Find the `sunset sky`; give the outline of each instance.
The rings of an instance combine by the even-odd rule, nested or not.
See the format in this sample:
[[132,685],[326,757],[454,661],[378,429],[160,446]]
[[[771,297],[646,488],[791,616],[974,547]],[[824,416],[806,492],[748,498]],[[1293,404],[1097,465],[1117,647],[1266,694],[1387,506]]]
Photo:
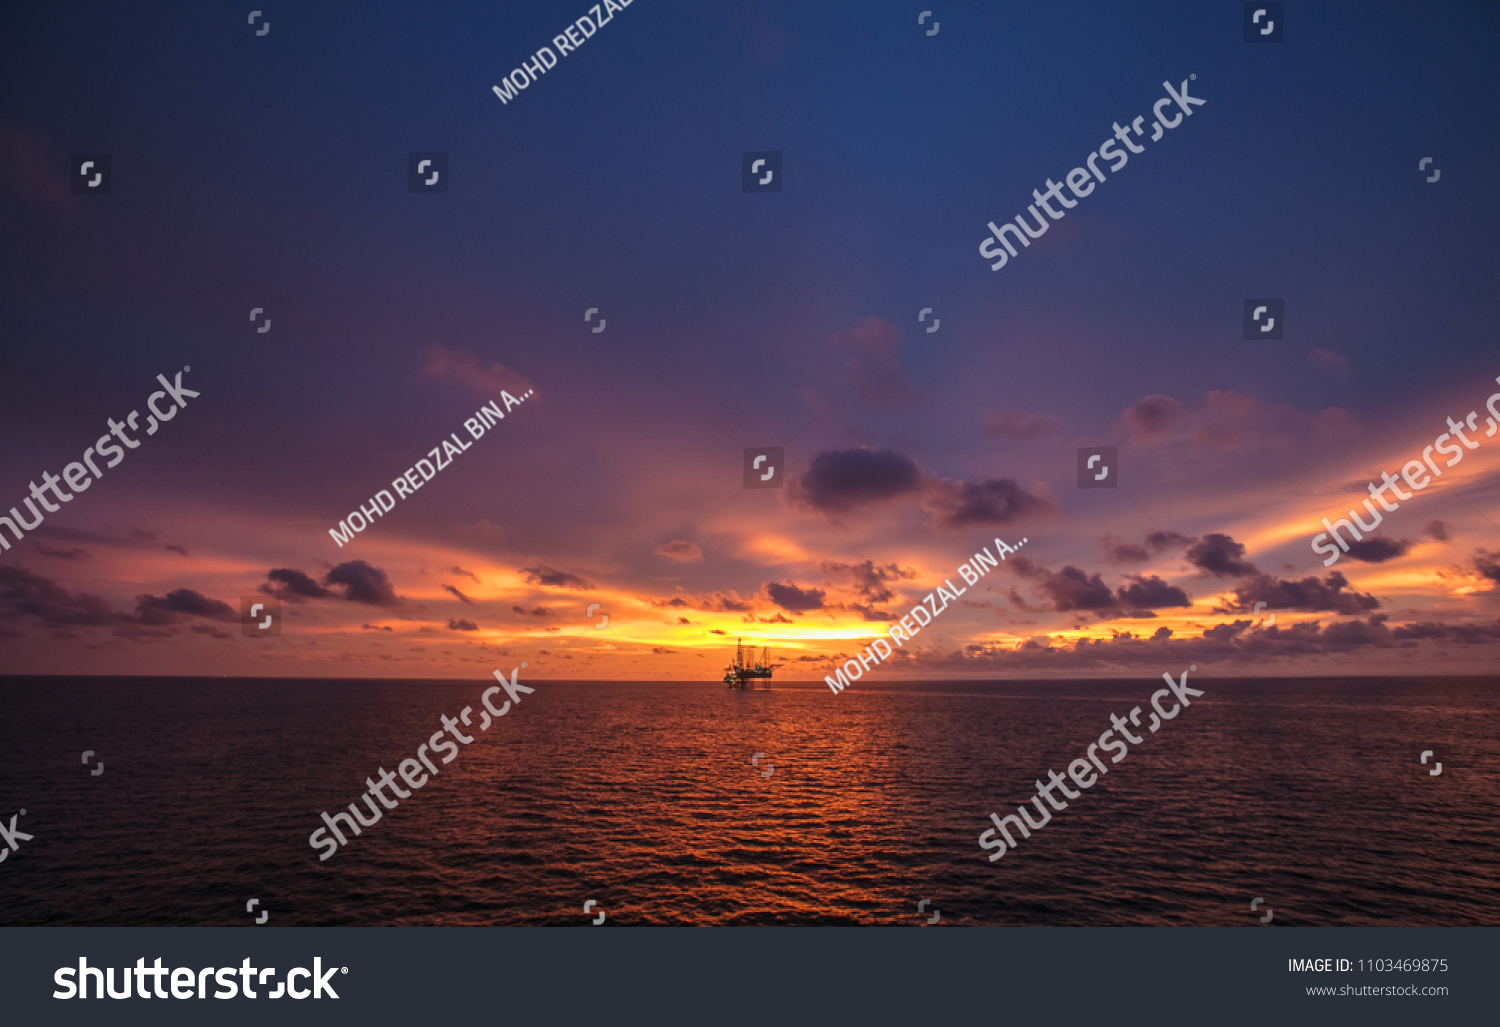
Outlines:
[[[910,5],[872,4],[843,15],[792,4],[635,4],[506,105],[489,88],[589,6],[471,4],[438,14],[360,4],[270,13],[271,33],[257,38],[239,8],[158,10],[34,8],[0,37],[0,440],[0,515],[73,460],[177,373],[200,395],[99,479],[0,555],[0,673],[474,678],[527,661],[534,677],[719,680],[737,637],[772,648],[780,679],[820,679],[997,538],[1027,543],[874,675],[901,677],[1154,676],[1192,664],[1233,675],[1493,673],[1500,640],[1500,437],[1483,434],[1500,367],[1497,333],[1496,14],[1467,5],[1418,22],[1376,12],[1356,19],[1297,6],[1284,45],[1243,45],[1237,4],[1047,10],[956,5],[928,38]],[[977,254],[990,222],[1013,218],[1109,137],[1187,77],[1206,105],[1110,178],[999,272]],[[1479,446],[1384,518],[1376,537],[1325,568],[1309,540],[1474,410]],[[328,532],[452,432],[473,446],[341,549]],[[278,595],[287,616],[281,638],[240,637],[241,596]],[[743,490],[744,449],[785,447],[787,488]],[[1284,340],[1242,341],[1245,299],[1285,298]],[[741,193],[741,153],[782,150],[784,191]],[[1118,446],[1120,488],[1077,489],[1078,449]],[[449,193],[408,193],[407,154],[449,152]],[[71,193],[73,153],[112,155],[110,196]],[[535,392],[477,441],[462,426],[485,403]]]

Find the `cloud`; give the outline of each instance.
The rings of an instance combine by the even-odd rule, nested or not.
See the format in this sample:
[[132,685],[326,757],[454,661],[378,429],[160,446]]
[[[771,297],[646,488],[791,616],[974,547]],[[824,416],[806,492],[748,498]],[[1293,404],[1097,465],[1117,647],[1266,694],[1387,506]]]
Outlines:
[[1139,403],[1126,409],[1114,423],[1114,432],[1127,444],[1152,446],[1169,442],[1190,444],[1194,450],[1222,453],[1270,448],[1285,450],[1352,437],[1359,430],[1349,410],[1330,406],[1313,415],[1285,403],[1270,403],[1249,394],[1216,390],[1206,393],[1200,403],[1190,411],[1173,398],[1158,394],[1144,397]]
[[1450,540],[1451,536],[1449,527],[1443,520],[1433,520],[1428,522],[1424,527],[1424,533],[1438,541],[1446,542]]
[[1500,565],[1496,561],[1500,554],[1479,549],[1474,558],[1474,566],[1478,575],[1488,580],[1500,582]]
[[1192,600],[1184,590],[1168,584],[1160,577],[1135,575],[1125,579],[1132,583],[1117,590],[1117,597],[1121,606],[1135,610],[1145,610],[1192,606]]
[[145,550],[157,548],[157,536],[153,533],[136,528],[122,526],[105,532],[96,532],[57,526],[44,522],[37,530],[31,533],[31,539],[44,538],[62,542],[87,543],[114,548]]
[[791,612],[804,612],[824,607],[825,592],[817,589],[802,589],[789,581],[784,584],[770,581],[764,585],[766,596],[777,606]]
[[370,631],[382,630],[388,632],[393,632],[393,629],[388,626],[374,626],[367,623],[361,625],[362,630],[372,630]]
[[480,579],[472,572],[455,565],[447,568],[448,573],[466,576],[480,584]]
[[528,615],[540,617],[547,617],[552,615],[552,611],[544,607],[539,606],[530,611],[525,610],[522,606],[517,605],[513,605],[512,610],[517,613],[524,615]]
[[726,612],[747,613],[753,611],[753,604],[733,591],[716,591],[699,597],[683,594],[676,595],[670,600],[651,600],[652,605],[659,607],[697,609],[707,612]]
[[1309,365],[1319,370],[1330,373],[1341,380],[1347,380],[1350,370],[1350,365],[1348,359],[1342,355],[1332,351],[1320,348],[1314,348],[1306,358]]
[[720,635],[725,635],[728,633],[726,631],[719,629],[709,629],[709,633]]
[[51,580],[17,566],[0,566],[0,621],[15,623],[26,617],[33,618],[48,626],[110,626],[124,619],[101,597],[85,593],[71,594]]
[[655,551],[656,554],[677,562],[688,563],[703,560],[703,555],[700,546],[692,542],[681,540],[673,540],[657,547]]
[[662,655],[675,655],[676,651],[661,647],[653,647],[651,651],[653,654]]
[[[1015,557],[1010,562],[1011,569],[1020,576],[1033,582],[1035,587],[1050,601],[1053,612],[1086,611],[1102,618],[1120,611],[1129,616],[1149,615],[1152,609],[1191,607],[1191,597],[1184,591],[1155,576],[1130,575],[1118,590],[1112,591],[1099,574],[1091,574],[1070,565],[1054,573],[1024,557]],[[1032,609],[1016,589],[1012,588],[1009,593],[1010,602],[1018,609],[1028,612]]]
[[145,594],[137,596],[136,622],[152,626],[178,623],[189,616],[237,624],[240,616],[224,602],[208,598],[191,589],[176,589],[163,598]]
[[86,559],[89,555],[88,551],[80,547],[64,550],[49,549],[39,544],[33,543],[34,547],[45,556],[57,559],[70,560]]
[[1361,594],[1352,590],[1341,572],[1334,571],[1322,582],[1315,576],[1296,581],[1280,580],[1271,575],[1261,574],[1236,586],[1233,610],[1252,611],[1256,602],[1264,602],[1272,610],[1330,611],[1346,615],[1359,613],[1379,608],[1379,600],[1371,594]]
[[876,565],[870,559],[861,564],[850,564],[826,561],[821,565],[825,574],[848,573],[852,578],[856,591],[871,604],[887,603],[896,596],[889,583],[902,580],[912,580],[918,577],[918,571],[910,568],[902,569],[895,563]]
[[859,448],[821,452],[815,456],[807,473],[794,480],[789,491],[793,500],[807,507],[828,514],[844,514],[864,506],[887,501],[919,491],[922,487],[921,474],[915,462],[896,451]]
[[163,547],[169,551],[175,552],[186,558],[189,558],[189,552],[183,547],[175,545],[167,545]]
[[[167,638],[174,634],[173,626],[193,618],[224,623],[238,623],[239,615],[226,604],[186,588],[173,590],[163,597],[144,594],[136,596],[136,611],[129,615],[117,612],[100,596],[84,593],[72,594],[52,580],[15,566],[0,567],[0,623],[17,624],[29,618],[73,638],[67,629],[81,627],[112,627],[119,636],[137,639]],[[228,637],[211,628],[202,632],[215,637]],[[18,633],[6,631],[5,637],[20,637]]]
[[1258,568],[1247,561],[1240,559],[1245,554],[1245,546],[1225,534],[1211,533],[1203,536],[1199,542],[1188,549],[1185,555],[1188,561],[1201,570],[1218,577],[1240,577],[1259,573]]
[[1143,544],[1122,542],[1110,535],[1103,536],[1100,543],[1104,549],[1106,562],[1112,564],[1143,563],[1149,561],[1153,555],[1175,547],[1191,544],[1194,540],[1190,537],[1167,531],[1154,531],[1145,536]]
[[546,587],[559,588],[571,590],[593,590],[595,586],[580,576],[569,572],[557,570],[537,561],[533,568],[518,568],[518,573],[523,574],[529,583]]
[[498,400],[501,390],[518,396],[534,387],[525,377],[500,364],[485,365],[474,355],[464,351],[450,350],[440,345],[432,345],[419,353],[422,360],[421,374],[431,379],[456,381]]
[[362,560],[355,560],[335,566],[325,578],[325,585],[343,585],[345,589],[342,599],[374,606],[394,607],[402,604],[402,599],[396,596],[389,578],[383,570],[372,566]]
[[271,583],[260,586],[259,591],[293,602],[299,602],[309,598],[332,598],[336,594],[317,584],[315,580],[299,570],[287,568],[272,569],[266,574]]
[[47,213],[60,212],[76,217],[80,214],[78,197],[72,194],[66,180],[56,173],[68,156],[52,140],[8,126],[0,126],[0,174],[4,175],[8,190],[41,208],[52,208]]
[[1013,438],[1032,439],[1039,437],[1049,431],[1054,423],[1052,418],[1044,416],[1010,410],[989,411],[982,415],[980,421],[980,431],[984,434]]
[[1029,516],[1055,514],[1056,506],[1046,495],[1029,493],[1012,479],[991,479],[976,483],[945,479],[926,479],[914,460],[891,449],[862,448],[822,451],[815,456],[807,473],[793,480],[788,490],[792,503],[836,517],[905,496],[923,496],[923,504],[941,527],[955,529],[974,525],[1009,525]]
[[1153,394],[1145,397],[1138,403],[1124,410],[1113,426],[1115,433],[1128,444],[1151,445],[1164,441],[1172,435],[1181,420],[1182,406],[1179,401],[1165,395]]
[[474,631],[478,630],[478,625],[471,621],[460,619],[450,619],[447,626],[450,630],[459,631]]
[[1184,668],[1192,662],[1247,665],[1302,662],[1309,657],[1343,657],[1362,649],[1412,649],[1425,639],[1443,639],[1461,645],[1486,645],[1500,641],[1500,622],[1475,625],[1417,624],[1390,629],[1383,614],[1372,614],[1368,619],[1336,622],[1325,627],[1316,622],[1252,630],[1249,620],[1217,625],[1196,637],[1178,637],[1163,626],[1148,638],[1129,632],[1116,632],[1109,639],[1054,639],[1044,635],[1034,636],[1015,649],[1006,644],[971,644],[959,653],[918,651],[909,656],[910,666],[925,673],[993,674],[1046,672],[1067,675],[1093,673],[1112,676],[1123,669],[1159,670],[1163,665]]
[[1481,644],[1500,640],[1500,623],[1472,625],[1451,625],[1440,623],[1420,622],[1416,624],[1400,626],[1391,631],[1392,637],[1399,640],[1449,639],[1462,644]]
[[472,604],[472,601],[466,595],[456,588],[447,584],[443,584],[442,587],[466,604]]
[[1053,611],[1064,612],[1072,610],[1093,611],[1112,610],[1118,606],[1118,599],[1097,573],[1091,576],[1079,569],[1070,565],[1057,572],[1051,572],[1040,568],[1024,558],[1017,558],[1014,562],[1018,572],[1037,581],[1037,588],[1053,602]]
[[1115,564],[1143,563],[1151,560],[1151,554],[1144,545],[1121,542],[1112,536],[1106,535],[1101,540],[1101,545],[1104,550],[1106,563]]
[[914,402],[918,397],[905,380],[895,356],[901,342],[900,332],[890,321],[874,317],[867,317],[851,330],[835,333],[828,340],[833,349],[851,352],[845,364],[845,375],[857,388],[862,401],[873,406],[890,406]]
[[1379,563],[1394,559],[1405,554],[1413,544],[1408,540],[1394,540],[1380,536],[1371,536],[1359,541],[1348,542],[1347,556],[1357,561],[1369,563]]
[[978,525],[1000,526],[1014,523],[1030,517],[1056,514],[1056,507],[1049,497],[1029,494],[1013,479],[991,479],[977,483],[944,480],[931,484],[928,505],[936,514],[939,522],[943,527],[954,529]]

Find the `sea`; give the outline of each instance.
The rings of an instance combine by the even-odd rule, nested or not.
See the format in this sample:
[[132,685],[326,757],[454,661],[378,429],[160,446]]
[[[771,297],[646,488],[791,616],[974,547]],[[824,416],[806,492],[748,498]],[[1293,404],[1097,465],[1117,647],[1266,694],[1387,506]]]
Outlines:
[[[527,680],[520,701],[480,731],[481,696],[496,680],[395,680],[0,677],[0,823],[26,834],[0,866],[0,925],[329,925],[558,925],[791,925],[1497,925],[1500,907],[1500,677],[1232,678],[1193,673],[1188,684],[1205,692],[998,862],[977,843],[994,813],[1014,813],[1052,769],[1063,775],[1118,715],[1148,706],[1162,679],[1010,681],[861,681],[837,696],[820,682],[779,682],[744,692],[713,682]],[[466,706],[473,709],[456,757],[327,859],[308,843],[324,812],[346,811],[383,767],[392,773]]]

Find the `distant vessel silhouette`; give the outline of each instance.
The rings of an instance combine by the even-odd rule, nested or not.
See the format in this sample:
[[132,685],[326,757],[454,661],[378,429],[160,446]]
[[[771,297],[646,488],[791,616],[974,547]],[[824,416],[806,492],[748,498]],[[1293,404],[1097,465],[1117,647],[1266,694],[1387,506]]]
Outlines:
[[730,689],[745,689],[749,687],[748,682],[757,679],[768,679],[772,677],[773,668],[768,659],[768,647],[763,647],[759,662],[748,662],[754,659],[753,647],[747,652],[741,639],[737,639],[737,648],[734,662],[727,666],[723,680]]

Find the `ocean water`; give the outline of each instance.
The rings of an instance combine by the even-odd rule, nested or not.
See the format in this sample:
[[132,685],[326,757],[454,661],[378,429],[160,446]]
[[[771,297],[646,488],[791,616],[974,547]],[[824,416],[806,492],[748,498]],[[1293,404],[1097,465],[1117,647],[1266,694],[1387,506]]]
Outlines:
[[[589,924],[601,908],[610,924],[924,924],[935,909],[943,924],[1258,925],[1251,898],[1274,911],[1273,925],[1500,924],[1500,678],[1224,679],[1194,672],[1189,684],[1206,692],[1014,851],[990,864],[977,836],[1033,794],[1033,781],[1083,755],[1116,714],[1145,705],[1161,678],[1086,682],[861,682],[837,697],[820,683],[779,682],[762,691],[731,692],[718,683],[526,681],[536,691],[481,732],[448,765],[324,863],[307,841],[325,811],[347,810],[382,766],[393,772],[450,716],[478,703],[491,679],[399,682],[265,679],[0,678],[0,821],[34,835],[0,865],[0,925],[251,925],[250,897],[275,925]],[[1425,748],[1444,766],[1438,777],[1417,763]],[[81,760],[87,748],[106,769],[96,777]]]

